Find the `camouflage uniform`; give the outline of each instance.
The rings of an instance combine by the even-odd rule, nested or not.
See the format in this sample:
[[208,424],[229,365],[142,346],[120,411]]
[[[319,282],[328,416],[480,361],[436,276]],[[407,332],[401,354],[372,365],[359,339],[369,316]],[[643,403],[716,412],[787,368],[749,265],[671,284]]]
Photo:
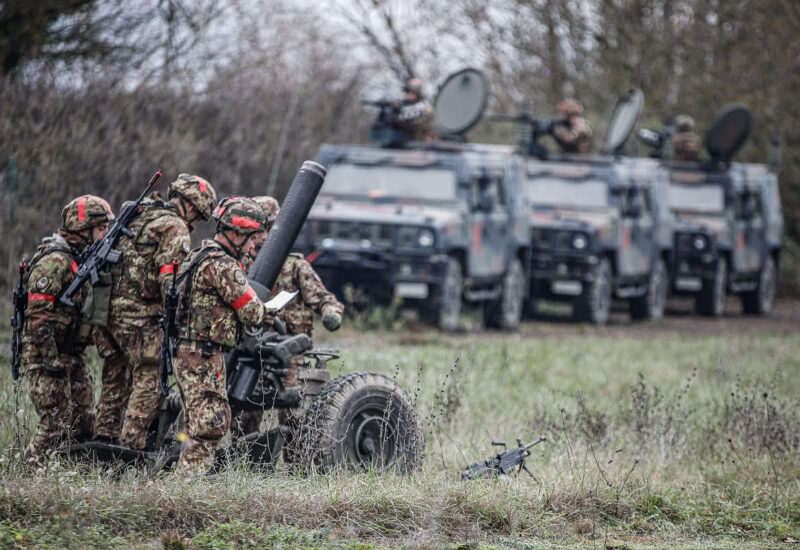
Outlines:
[[592,130],[591,126],[587,120],[579,115],[583,112],[583,106],[577,101],[573,99],[566,99],[558,104],[558,109],[567,121],[567,125],[563,125],[555,126],[552,131],[553,136],[560,146],[563,152],[568,153],[579,153],[583,154],[590,153],[592,148]]
[[[74,297],[75,306],[66,306],[59,302],[59,297],[73,281],[78,268],[76,261],[77,252],[88,243],[75,232],[114,219],[107,203],[98,197],[83,196],[71,202],[62,213],[63,226],[59,233],[43,239],[29,265],[27,279],[28,302],[22,336],[22,359],[28,379],[28,394],[39,417],[37,429],[25,452],[26,459],[39,461],[62,440],[73,441],[90,437],[92,429],[93,383],[84,361],[83,353],[89,339],[87,327],[80,326],[80,310],[83,300],[82,292]],[[68,218],[74,216],[73,224]]]
[[[231,414],[226,391],[226,374],[223,353],[236,345],[242,326],[260,326],[271,320],[270,312],[258,298],[248,283],[241,264],[235,259],[237,255],[219,242],[208,240],[203,242],[201,248],[192,252],[181,267],[181,275],[189,269],[193,270],[184,283],[178,315],[177,350],[173,365],[182,401],[188,439],[182,450],[177,471],[186,474],[203,474],[211,467],[217,446],[230,427]],[[264,215],[260,208],[249,200],[237,198],[225,205],[225,210],[234,214],[227,218],[234,223],[253,224],[263,230]],[[257,218],[252,212],[257,208]]]
[[[161,396],[159,385],[160,353],[162,336],[159,321],[163,311],[163,297],[172,281],[175,261],[181,262],[190,251],[190,231],[186,221],[173,202],[164,202],[156,195],[141,204],[138,215],[128,224],[134,238],[122,237],[117,244],[123,258],[111,269],[112,281],[108,328],[98,327],[94,334],[95,343],[104,362],[102,374],[102,390],[98,405],[95,432],[97,436],[110,439],[119,438],[122,443],[134,449],[145,449],[149,427],[156,415]],[[215,203],[216,195],[210,184],[201,178],[182,174],[172,187],[179,182],[196,184],[200,192],[208,196],[207,202]],[[207,219],[212,207],[198,208],[201,216]],[[127,404],[125,419],[121,424],[122,407]]]
[[673,159],[681,161],[698,161],[701,147],[701,140],[694,130],[694,120],[689,115],[677,115],[675,118],[675,126],[677,131],[672,135]]
[[426,100],[423,99],[416,102],[410,103],[404,103],[401,107],[394,123],[396,128],[403,134],[406,139],[414,141],[432,141],[436,139],[436,135],[434,123],[434,110],[432,105]]
[[[344,307],[331,292],[327,290],[319,276],[308,261],[301,254],[291,253],[283,265],[276,281],[271,290],[273,297],[282,291],[292,292],[299,291],[297,296],[278,314],[286,324],[287,334],[292,335],[306,333],[311,339],[313,331],[313,312],[327,319],[325,324],[332,327],[329,323],[334,322],[336,327],[331,330],[338,330],[344,311]],[[240,415],[236,420],[236,435],[244,435],[258,430],[263,411],[251,411]],[[297,377],[298,371],[304,364],[304,355],[297,355],[292,358],[288,375],[282,381],[285,387],[298,387],[300,383]],[[268,218],[268,228],[279,210],[277,201],[271,197],[252,197],[266,211]],[[255,257],[245,257],[244,264],[247,271],[252,265]],[[289,415],[287,410],[279,410],[279,419],[282,423]],[[335,317],[339,321],[332,321],[331,316]]]
[[418,78],[409,78],[404,87],[404,92],[408,95],[402,103],[394,123],[394,125],[406,139],[414,141],[431,141],[436,139],[434,111],[433,106],[422,96],[422,81]]

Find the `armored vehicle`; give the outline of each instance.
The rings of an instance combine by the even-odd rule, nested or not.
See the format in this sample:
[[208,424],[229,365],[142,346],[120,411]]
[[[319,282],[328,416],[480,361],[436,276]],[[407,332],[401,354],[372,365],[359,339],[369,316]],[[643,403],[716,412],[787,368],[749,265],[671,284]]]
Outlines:
[[[233,414],[260,409],[293,409],[297,411],[298,425],[288,442],[283,428],[245,434],[227,449],[218,452],[218,463],[231,450],[240,461],[243,456],[255,463],[271,467],[283,451],[285,459],[302,471],[344,469],[408,472],[420,467],[424,442],[422,428],[411,398],[393,379],[376,373],[356,372],[332,378],[326,363],[339,355],[336,350],[311,350],[310,338],[304,334],[289,336],[260,330],[244,334],[239,343],[226,357],[228,398]],[[293,183],[283,203],[281,210],[248,275],[251,286],[262,300],[266,299],[323,183],[326,170],[316,163],[306,162]],[[172,387],[162,401],[158,416],[153,422],[145,451],[135,451],[123,446],[101,442],[91,442],[70,446],[68,453],[126,462],[149,460],[161,466],[174,462],[179,455],[185,423],[180,394]],[[304,354],[307,359],[305,366],[298,371],[301,388],[285,388],[282,381],[288,373],[289,360],[299,354]]]
[[662,159],[670,174],[670,205],[676,217],[675,246],[672,286],[675,294],[694,295],[696,312],[704,315],[720,316],[724,310],[726,293],[739,295],[744,313],[765,314],[771,310],[777,284],[777,269],[782,243],[783,221],[776,173],[765,165],[730,162],[748,136],[751,123],[750,110],[741,105],[731,105],[722,109],[706,134],[705,144],[711,160],[700,162],[681,162]]
[[607,322],[612,298],[627,300],[633,319],[657,319],[663,316],[669,278],[668,271],[672,253],[672,219],[667,200],[667,174],[655,160],[621,158],[618,153],[632,130],[643,106],[643,97],[640,91],[632,90],[619,103],[612,118],[606,138],[606,155],[552,155],[527,161],[527,176],[523,192],[530,209],[532,255],[530,271],[530,296],[532,304],[541,299],[571,302],[575,319],[600,324]]
[[[369,145],[323,145],[315,159],[329,170],[327,180],[295,247],[306,254],[327,286],[342,299],[347,284],[364,292],[374,304],[386,304],[398,299],[444,331],[456,330],[463,302],[481,307],[486,325],[509,330],[519,325],[525,292],[529,248],[526,213],[520,203],[519,189],[524,169],[522,161],[509,147],[460,143],[456,141],[402,143],[388,139],[392,147]],[[485,104],[486,84],[481,73],[467,69],[451,76],[442,86],[436,100],[437,128],[442,135],[462,134],[477,120]],[[461,110],[451,108],[455,105],[467,106]]]

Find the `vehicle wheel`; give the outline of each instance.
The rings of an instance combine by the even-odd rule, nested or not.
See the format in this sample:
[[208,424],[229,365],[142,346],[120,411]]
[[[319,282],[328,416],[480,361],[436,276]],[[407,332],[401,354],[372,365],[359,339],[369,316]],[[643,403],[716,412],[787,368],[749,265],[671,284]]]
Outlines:
[[501,295],[497,301],[487,304],[485,311],[485,323],[487,327],[508,330],[516,329],[519,325],[522,313],[524,296],[524,281],[525,277],[521,262],[516,258],[510,263],[508,271],[503,279]]
[[448,260],[442,285],[438,295],[438,300],[433,305],[432,320],[442,331],[449,332],[453,332],[457,330],[461,313],[462,305],[462,301],[463,279],[461,271],[461,265],[457,259],[451,257]]
[[777,273],[774,261],[769,255],[759,275],[758,287],[755,291],[743,293],[741,297],[743,310],[747,314],[767,314],[771,312],[777,285]]
[[647,292],[643,296],[635,298],[630,301],[630,309],[631,317],[635,320],[657,320],[663,317],[668,288],[668,276],[666,266],[663,259],[659,258],[656,262],[649,278]]
[[305,473],[314,470],[326,472],[336,469],[394,471],[407,474],[421,466],[424,444],[423,431],[409,396],[395,381],[383,375],[363,372],[340,376],[325,386],[306,413],[297,436],[297,464]]
[[601,325],[607,322],[610,310],[612,295],[612,276],[610,264],[607,258],[603,258],[595,268],[595,279],[585,287],[583,294],[573,304],[573,316],[580,321]]
[[700,291],[696,297],[695,308],[697,313],[702,315],[718,317],[722,315],[724,311],[726,291],[727,287],[727,262],[726,257],[722,256],[718,259],[714,278],[710,280],[704,280]]

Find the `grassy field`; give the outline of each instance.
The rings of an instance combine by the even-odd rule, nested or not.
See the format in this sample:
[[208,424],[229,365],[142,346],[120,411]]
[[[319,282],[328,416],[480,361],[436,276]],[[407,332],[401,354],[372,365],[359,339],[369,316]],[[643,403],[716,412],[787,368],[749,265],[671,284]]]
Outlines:
[[[112,547],[173,548],[392,548],[396,547],[505,548],[664,548],[788,548],[800,533],[800,333],[769,334],[751,330],[741,334],[709,335],[639,331],[634,334],[582,328],[537,337],[537,325],[527,325],[523,336],[489,333],[444,336],[413,327],[399,332],[361,332],[345,329],[335,340],[321,333],[316,345],[340,347],[345,359],[333,365],[334,374],[355,371],[377,371],[396,378],[414,396],[426,431],[426,457],[422,471],[410,477],[363,475],[293,477],[283,470],[267,477],[234,466],[214,480],[184,480],[173,475],[142,470],[109,470],[62,462],[35,473],[18,466],[16,445],[27,438],[35,421],[25,396],[15,396],[7,370],[2,371],[0,451],[0,548],[97,548]],[[543,432],[547,437],[528,461],[539,481],[526,477],[463,483],[457,480],[466,464],[492,455],[491,440],[533,439]]]

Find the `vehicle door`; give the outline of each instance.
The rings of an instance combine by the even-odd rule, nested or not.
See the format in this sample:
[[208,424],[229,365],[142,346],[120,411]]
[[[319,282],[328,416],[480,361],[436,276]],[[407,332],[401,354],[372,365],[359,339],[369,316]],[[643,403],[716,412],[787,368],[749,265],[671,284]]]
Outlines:
[[505,195],[503,182],[504,170],[485,170],[471,179],[471,197],[470,250],[468,263],[470,277],[491,277],[502,273],[505,268],[510,214]]
[[618,275],[625,277],[645,275],[649,272],[658,247],[656,241],[652,194],[650,184],[646,185],[632,185],[621,191],[622,217],[622,239],[618,259],[617,271]]
[[754,273],[760,271],[762,263],[767,247],[762,194],[760,190],[745,186],[736,190],[734,201],[735,231],[735,244],[733,254],[734,271],[741,273]]

